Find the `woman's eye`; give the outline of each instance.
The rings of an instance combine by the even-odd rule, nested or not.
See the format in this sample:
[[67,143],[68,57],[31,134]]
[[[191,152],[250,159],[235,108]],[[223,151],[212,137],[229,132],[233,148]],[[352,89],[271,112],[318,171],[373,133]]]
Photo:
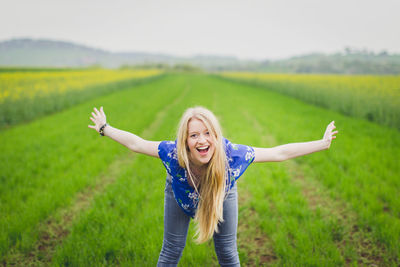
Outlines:
[[193,134],[192,133],[191,138],[195,138],[197,135],[198,134]]
[[207,131],[205,134],[208,136],[211,134]]

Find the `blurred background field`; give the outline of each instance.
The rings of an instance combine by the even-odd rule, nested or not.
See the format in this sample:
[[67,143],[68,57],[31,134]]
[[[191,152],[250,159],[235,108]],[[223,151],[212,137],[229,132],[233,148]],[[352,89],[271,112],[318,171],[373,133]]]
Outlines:
[[[263,85],[245,84],[240,80],[199,73],[155,72],[158,78],[125,85],[106,94],[93,88],[91,97],[65,108],[60,112],[42,115],[0,130],[0,164],[1,220],[0,252],[3,264],[82,266],[123,265],[152,266],[156,264],[162,240],[164,169],[158,160],[134,154],[115,142],[98,138],[98,134],[88,128],[90,113],[94,106],[104,106],[109,124],[153,140],[173,140],[179,117],[188,106],[203,105],[214,111],[220,119],[226,137],[236,143],[269,147],[285,143],[310,141],[321,138],[328,123],[334,119],[339,133],[330,150],[280,163],[253,164],[239,182],[240,205],[238,240],[240,257],[243,265],[299,265],[306,266],[368,265],[389,266],[399,265],[400,205],[398,195],[400,191],[399,166],[397,156],[400,152],[400,135],[397,129],[327,106],[314,105]],[[199,246],[192,241],[193,230],[191,226],[181,265],[217,265],[212,242]],[[307,90],[306,83],[318,96],[318,85],[325,92],[343,91],[339,75],[330,80],[323,75],[307,78],[285,74],[281,79],[300,83],[296,91]],[[363,99],[361,77],[344,76],[342,84],[356,84],[356,95]],[[380,90],[380,97],[390,99],[391,90]],[[369,82],[367,92],[376,92]],[[64,75],[66,80],[70,79],[69,72],[65,70]],[[372,82],[384,78],[370,76]],[[74,91],[84,94],[86,88]],[[327,97],[336,100],[337,93]]]

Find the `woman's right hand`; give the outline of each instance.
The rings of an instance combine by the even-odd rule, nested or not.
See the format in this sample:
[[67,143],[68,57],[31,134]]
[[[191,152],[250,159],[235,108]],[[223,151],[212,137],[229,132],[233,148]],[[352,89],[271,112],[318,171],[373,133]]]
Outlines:
[[327,127],[325,133],[323,137],[323,140],[326,142],[328,150],[331,144],[332,140],[336,138],[335,134],[339,133],[337,132],[339,131],[332,131],[337,128],[336,127],[334,124],[334,121],[332,121]]
[[106,116],[103,110],[103,107],[100,107],[100,111],[96,108],[94,108],[94,112],[90,113],[93,115],[90,118],[95,125],[88,125],[88,127],[94,129],[98,132],[99,132],[101,126],[103,126],[106,122]]

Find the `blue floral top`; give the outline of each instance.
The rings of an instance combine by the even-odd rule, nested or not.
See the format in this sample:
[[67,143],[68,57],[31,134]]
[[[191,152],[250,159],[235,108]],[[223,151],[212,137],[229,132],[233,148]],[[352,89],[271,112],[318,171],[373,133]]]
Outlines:
[[[188,175],[186,169],[181,167],[178,161],[176,145],[176,141],[163,141],[159,144],[158,153],[167,171],[168,176],[172,185],[174,196],[178,204],[188,216],[194,217],[197,207],[199,199],[198,193],[189,184],[187,179]],[[255,156],[254,149],[249,146],[234,144],[224,138],[225,150],[229,166],[227,166],[227,180],[226,178],[227,185],[226,190],[229,191],[234,186],[236,181],[244,172],[247,168],[254,160]]]

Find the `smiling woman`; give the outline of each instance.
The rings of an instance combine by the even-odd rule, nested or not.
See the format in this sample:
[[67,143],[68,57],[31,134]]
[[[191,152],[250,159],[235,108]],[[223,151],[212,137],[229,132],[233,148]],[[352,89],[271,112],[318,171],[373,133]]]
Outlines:
[[215,148],[208,129],[201,120],[194,118],[188,123],[188,135],[187,144],[190,152],[191,158],[190,157],[191,162],[195,165],[200,166],[209,162],[214,152]]
[[[192,205],[189,203],[190,210],[184,210],[188,215],[193,216],[197,222],[197,243],[205,242],[213,236],[214,232],[218,232],[218,222],[223,222],[223,204],[226,188],[230,189],[226,185],[231,185],[230,180],[230,175],[225,182],[225,174],[227,165],[227,156],[224,150],[222,131],[218,121],[214,114],[210,111],[201,107],[189,108],[184,114],[179,124],[177,139],[177,153],[179,166],[187,170],[187,178],[189,185],[193,186],[196,192],[199,196]],[[176,187],[173,182],[172,186]]]
[[258,162],[281,161],[326,149],[328,149],[337,132],[333,122],[329,124],[322,139],[310,142],[288,144],[271,148],[254,148],[250,146],[234,144],[224,138],[218,120],[212,112],[202,107],[189,108],[183,115],[178,128],[177,140],[157,142],[145,140],[131,133],[114,128],[106,123],[106,116],[101,106],[100,110],[94,109],[91,119],[95,124],[89,126],[104,135],[109,137],[136,152],[160,158],[167,171],[164,206],[164,239],[157,266],[177,266],[186,242],[190,219],[194,218],[197,224],[197,241],[201,243],[213,238],[218,260],[221,266],[240,266],[236,243],[237,237],[238,210],[236,181],[253,161]]

